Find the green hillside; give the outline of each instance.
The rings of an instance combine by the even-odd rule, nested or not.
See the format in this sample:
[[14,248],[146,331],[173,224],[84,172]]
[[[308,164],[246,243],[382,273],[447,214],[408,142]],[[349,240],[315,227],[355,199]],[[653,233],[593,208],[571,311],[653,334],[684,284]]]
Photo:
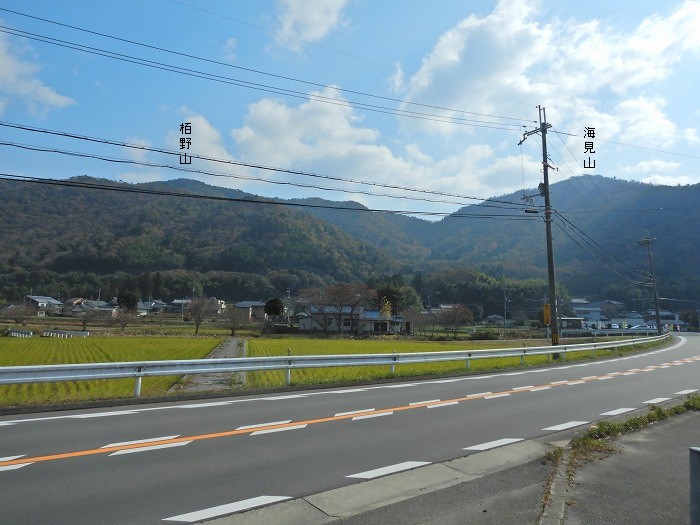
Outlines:
[[[230,298],[264,297],[321,283],[363,281],[381,275],[423,276],[432,288],[448,289],[435,276],[448,280],[454,270],[481,272],[498,279],[546,279],[545,224],[543,214],[525,214],[522,207],[489,203],[468,206],[437,222],[386,213],[371,212],[358,203],[311,199],[275,202],[289,205],[260,204],[263,198],[186,179],[134,185],[81,177],[71,181],[112,185],[127,190],[186,193],[200,198],[128,193],[0,180],[3,202],[0,212],[0,294],[6,300],[20,298],[31,290],[46,294],[89,296],[108,279],[112,290],[137,289],[144,295],[188,295],[194,286],[202,293]],[[647,279],[647,251],[636,243],[647,236],[656,239],[652,246],[661,296],[684,298],[700,297],[700,284],[694,266],[700,258],[700,235],[697,231],[700,185],[680,187],[655,186],[588,175],[552,184],[554,246],[558,281],[572,294],[596,296],[611,294],[623,298],[638,292],[632,282]],[[498,201],[521,203],[521,193],[499,196]],[[542,199],[535,196],[533,207],[542,206]]]

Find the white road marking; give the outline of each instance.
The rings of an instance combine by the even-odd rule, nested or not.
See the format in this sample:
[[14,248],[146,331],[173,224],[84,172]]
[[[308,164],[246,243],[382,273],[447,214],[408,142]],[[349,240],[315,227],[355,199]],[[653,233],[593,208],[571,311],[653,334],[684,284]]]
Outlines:
[[533,386],[535,385],[527,385],[529,386],[525,386],[512,388],[513,391],[525,390],[529,390],[535,387]]
[[597,378],[598,381],[613,379],[613,377],[607,376],[602,376]]
[[16,470],[32,464],[34,463],[32,462],[27,462],[29,463],[13,464],[15,465],[4,466],[0,467],[0,471],[5,471]]
[[214,507],[204,509],[163,519],[163,521],[171,521],[188,523],[192,523],[212,518],[267,505],[291,499],[291,497],[279,496],[261,496]]
[[534,387],[530,389],[530,392],[534,392],[546,390],[551,389],[551,387],[549,386],[540,386],[538,387]]
[[489,391],[486,392],[484,392],[473,394],[468,394],[466,397],[468,398],[482,396],[489,395],[493,393]]
[[500,394],[496,394],[488,396],[485,396],[484,399],[492,399],[497,398],[510,396],[510,393],[502,393]]
[[463,450],[469,450],[482,451],[518,442],[523,440],[520,438],[504,438],[501,439],[472,446],[464,448]]
[[263,398],[263,400],[268,401],[273,401],[290,399],[303,398],[307,396],[304,394],[294,394],[290,395],[274,396]]
[[351,478],[370,479],[394,473],[416,468],[422,466],[428,465],[431,463],[429,462],[409,461],[401,463],[368,471],[347,476],[345,477]]
[[[13,465],[5,466],[0,467],[0,471],[4,471],[15,470],[32,464],[34,462],[29,462],[23,463]],[[4,457],[0,457],[0,462],[10,461],[24,457],[26,454],[11,456]]]
[[449,402],[444,402],[437,404],[428,405],[427,408],[430,409],[454,405],[458,405],[460,403],[456,401],[447,401]]
[[186,441],[171,443],[156,445],[127,449],[119,450],[108,455],[113,456],[127,454],[149,451],[158,450],[168,448],[178,447],[188,445],[193,441],[189,440],[191,441]]
[[252,432],[250,435],[253,436],[266,434],[286,431],[305,428],[309,425],[305,424],[301,424],[299,425],[294,425],[285,427],[269,429],[261,430]]
[[585,384],[585,381],[580,380],[576,380],[574,381],[569,381],[567,384],[567,386],[577,385],[581,384]]
[[416,384],[415,383],[411,383],[405,384],[401,383],[403,384],[389,385],[387,385],[382,388],[385,388],[392,389],[409,387],[416,386]]
[[0,422],[0,426],[9,426],[14,425],[17,423],[15,422]]
[[642,402],[645,404],[654,404],[670,400],[672,398],[660,397],[658,398],[656,398]]
[[366,409],[361,409],[352,411],[342,412],[335,414],[334,417],[340,417],[354,414],[365,413],[373,412],[377,409],[375,408],[370,408]]
[[599,376],[588,376],[586,377],[580,378],[585,381],[588,380],[596,379]]
[[214,402],[194,404],[179,405],[175,408],[193,409],[202,408],[206,408],[216,406],[223,406],[228,405],[232,403],[231,401],[221,401],[219,402]]
[[[352,389],[338,390],[330,392],[330,393],[341,394],[347,393],[364,392],[368,390],[359,388],[357,389]],[[325,394],[329,392],[321,392],[319,393],[311,393],[314,394]]]
[[583,425],[590,423],[586,421],[571,421],[564,423],[544,428],[541,430],[550,431],[558,431],[567,429]]
[[78,419],[83,419],[103,417],[108,417],[113,416],[133,414],[138,413],[135,411],[115,411],[111,412],[105,412],[85,414],[71,415],[67,417],[71,418]]
[[112,443],[99,448],[108,448],[133,445],[168,440],[177,438],[180,435],[173,435],[169,436],[166,436],[137,440],[122,442]]
[[675,393],[674,395],[685,395],[697,392],[697,389],[689,389],[687,390],[683,390]]
[[429,400],[418,402],[409,403],[409,406],[420,405],[439,402],[442,400],[438,399],[432,399],[434,400]]
[[356,416],[352,418],[353,421],[372,418],[385,416],[392,415],[394,411],[390,411],[388,412],[383,412],[375,413],[364,415]]
[[291,420],[283,420],[285,421],[280,421],[264,423],[251,425],[240,426],[235,429],[237,430],[245,430],[257,428],[264,427],[287,424],[291,422]]
[[565,384],[569,383],[569,380],[563,380],[559,381],[552,382],[549,384],[556,385]]
[[618,409],[617,409],[606,412],[600,414],[598,415],[605,416],[613,416],[618,415],[629,412],[635,410],[634,408],[620,408]]

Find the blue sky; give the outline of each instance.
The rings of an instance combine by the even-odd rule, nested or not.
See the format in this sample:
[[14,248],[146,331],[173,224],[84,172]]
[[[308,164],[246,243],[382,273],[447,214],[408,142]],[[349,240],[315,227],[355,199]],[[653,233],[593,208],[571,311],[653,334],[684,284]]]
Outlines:
[[[329,176],[320,178],[194,159],[190,168],[218,174],[212,175],[33,151],[2,145],[2,173],[61,179],[82,174],[131,182],[187,177],[268,197],[320,197],[332,200],[356,200],[372,208],[447,213],[473,201],[465,197],[491,197],[537,186],[541,179],[541,149],[537,135],[518,145],[524,131],[534,128],[540,104],[553,127],[548,134],[552,182],[593,174],[657,184],[680,185],[700,183],[699,157],[700,1],[661,2],[632,0],[575,2],[508,0],[501,1],[335,0],[222,0],[72,1],[4,0],[1,8],[208,60],[204,61],[112,39],[0,9],[0,121],[178,151],[181,121],[192,123],[190,154]],[[175,156],[1,127],[0,141],[180,167]],[[16,34],[21,31],[226,78],[226,83],[188,76],[61,47]],[[276,93],[230,84],[244,81],[270,86]],[[413,193],[385,186],[414,188],[436,193]],[[584,127],[595,127],[595,138],[584,139]],[[592,141],[595,154],[584,154],[586,140]],[[401,111],[419,112],[421,118],[407,118]],[[595,161],[595,169],[583,168],[586,161]],[[450,202],[416,201],[422,197]],[[292,89],[295,97],[278,92]]]

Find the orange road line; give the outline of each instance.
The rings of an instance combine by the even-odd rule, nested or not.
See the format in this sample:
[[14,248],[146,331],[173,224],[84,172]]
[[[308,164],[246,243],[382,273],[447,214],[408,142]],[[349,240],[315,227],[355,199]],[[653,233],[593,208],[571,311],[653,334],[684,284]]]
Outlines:
[[[7,461],[0,461],[0,467],[67,459],[102,454],[107,454],[118,451],[165,445],[188,441],[196,441],[241,435],[266,430],[282,429],[302,425],[311,425],[350,419],[359,415],[375,414],[404,411],[452,402],[458,402],[467,401],[506,394],[515,394],[531,392],[531,389],[514,388],[510,390],[469,395],[463,397],[381,409],[299,421],[295,421],[288,423],[256,426],[213,433],[144,442],[101,448],[32,457],[25,457]],[[591,382],[604,377],[610,377],[612,374],[602,374],[597,376],[590,376],[585,379],[573,379],[566,382],[552,382],[532,388],[567,386],[572,381]],[[694,359],[700,360],[700,355],[693,358],[687,358],[688,364]],[[637,373],[644,369],[632,369],[627,371]]]

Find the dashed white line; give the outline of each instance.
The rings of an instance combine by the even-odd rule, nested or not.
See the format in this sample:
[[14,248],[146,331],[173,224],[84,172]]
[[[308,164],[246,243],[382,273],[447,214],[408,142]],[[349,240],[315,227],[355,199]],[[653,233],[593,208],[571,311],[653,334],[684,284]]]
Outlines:
[[154,442],[170,440],[179,437],[179,435],[172,435],[170,436],[166,436],[151,438],[129,441],[112,443],[99,448],[110,448],[114,447],[135,445],[140,444],[144,444]]
[[291,499],[291,497],[281,496],[264,496],[266,495],[200,510],[163,519],[163,521],[171,521],[188,523],[192,523],[212,518],[267,505]]
[[576,380],[574,381],[569,381],[567,384],[567,386],[577,385],[581,384],[585,384],[585,381],[580,380]]
[[457,401],[450,401],[446,402],[442,402],[442,403],[428,405],[427,408],[430,409],[441,407],[444,407],[453,405],[457,405],[460,403]]
[[551,389],[551,386],[537,386],[539,387],[534,387],[530,389],[530,392],[535,392],[540,391],[547,390]]
[[356,416],[352,418],[353,421],[379,417],[391,415],[393,414],[393,411],[387,411],[389,412],[370,413],[372,414],[362,415]]
[[279,421],[250,425],[240,426],[235,429],[237,430],[246,430],[264,427],[287,424],[291,422],[291,420],[282,420],[284,421]]
[[262,399],[262,400],[269,401],[274,401],[290,399],[302,398],[306,397],[306,394],[294,394],[292,395],[274,396],[263,398]]
[[670,400],[672,398],[660,397],[658,398],[656,398],[642,402],[645,404],[654,404]]
[[432,403],[436,403],[442,401],[439,399],[434,399],[432,400],[428,400],[424,401],[416,402],[409,403],[409,406],[422,405]]
[[484,396],[492,394],[492,392],[488,391],[487,392],[483,392],[474,394],[469,394],[465,397],[470,398],[475,397]]
[[529,386],[525,386],[512,388],[513,391],[525,390],[529,390],[535,387],[533,386],[535,385],[527,385]]
[[633,408],[620,408],[618,409],[617,409],[606,412],[600,414],[598,415],[605,416],[613,416],[618,415],[636,410]]
[[341,412],[334,415],[334,417],[340,417],[354,414],[365,413],[373,412],[377,409],[375,408],[369,408],[365,409],[362,409],[344,412]]
[[193,442],[191,440],[187,441],[182,441],[173,443],[169,443],[142,447],[119,450],[108,455],[113,456],[149,451],[185,446]]
[[685,395],[697,392],[697,389],[686,389],[688,390],[683,390],[675,393],[674,395]]
[[510,396],[510,393],[499,393],[501,394],[497,394],[486,396],[485,395],[484,399],[492,399]]
[[268,429],[261,430],[252,432],[250,435],[253,436],[281,432],[298,429],[302,429],[307,427],[307,424],[300,424],[298,425],[293,425],[284,427]]
[[349,478],[371,479],[383,476],[416,468],[422,466],[429,465],[431,462],[410,461],[405,462],[363,472],[347,476]]
[[[32,464],[32,462],[26,462],[28,463],[23,463],[0,467],[0,471],[16,470],[21,468]],[[4,457],[0,457],[0,462],[10,461],[24,457],[27,455],[24,454],[20,455],[10,456]]]
[[482,451],[510,444],[517,442],[522,441],[522,438],[505,438],[501,439],[476,445],[464,448],[463,450],[467,450]]
[[544,428],[541,430],[548,431],[558,431],[567,429],[583,425],[590,423],[586,421],[570,421],[565,423]]

